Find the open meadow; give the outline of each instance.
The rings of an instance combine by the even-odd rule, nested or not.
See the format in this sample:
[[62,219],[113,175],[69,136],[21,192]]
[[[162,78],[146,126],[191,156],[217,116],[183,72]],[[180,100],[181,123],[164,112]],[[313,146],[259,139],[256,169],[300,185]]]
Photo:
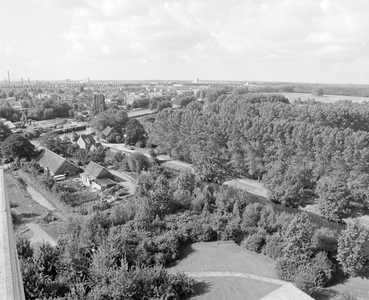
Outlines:
[[315,96],[309,93],[279,93],[281,94],[288,98],[291,103],[299,98],[303,101],[305,101],[309,99],[313,99],[313,98],[317,101],[326,103],[330,103],[335,102],[341,100],[349,100],[355,102],[369,101],[369,97],[357,97],[353,96],[335,95],[331,95]]

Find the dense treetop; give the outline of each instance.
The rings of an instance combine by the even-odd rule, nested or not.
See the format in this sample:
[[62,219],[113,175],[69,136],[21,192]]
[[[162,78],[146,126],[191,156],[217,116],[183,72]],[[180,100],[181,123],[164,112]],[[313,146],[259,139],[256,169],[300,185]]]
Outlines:
[[[218,98],[212,103],[208,101],[205,106],[191,105],[182,110],[166,109],[159,113],[156,119],[146,119],[145,128],[149,135],[149,143],[158,145],[159,152],[166,152],[174,158],[192,163],[204,180],[219,180],[232,176],[262,179],[269,192],[270,200],[288,205],[296,206],[314,197],[320,197],[322,211],[327,210],[324,206],[337,197],[334,193],[347,193],[346,200],[339,204],[345,206],[353,199],[367,203],[367,198],[369,183],[369,104],[341,101],[331,104],[313,102],[303,105],[289,102],[284,96],[276,94],[225,94],[219,93]],[[323,193],[320,187],[324,184],[332,186],[332,194]],[[338,219],[336,215],[328,217]],[[339,177],[345,180],[338,181]]]

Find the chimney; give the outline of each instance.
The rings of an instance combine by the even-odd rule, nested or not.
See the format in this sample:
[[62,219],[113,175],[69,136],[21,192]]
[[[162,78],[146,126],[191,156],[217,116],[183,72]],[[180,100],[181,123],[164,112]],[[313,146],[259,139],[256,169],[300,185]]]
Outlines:
[[28,76],[28,83],[30,86],[30,80]]
[[21,82],[23,86],[23,77],[21,77]]
[[8,77],[8,83],[10,84],[11,83],[10,80],[10,75],[9,71],[7,71]]

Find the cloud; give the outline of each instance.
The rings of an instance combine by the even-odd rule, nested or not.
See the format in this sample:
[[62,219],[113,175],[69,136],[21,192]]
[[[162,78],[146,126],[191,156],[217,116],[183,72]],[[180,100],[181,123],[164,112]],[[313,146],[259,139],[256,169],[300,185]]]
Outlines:
[[175,64],[213,68],[217,67],[220,71],[223,66],[243,67],[248,66],[257,66],[266,70],[273,65],[284,66],[289,69],[288,64],[301,65],[317,64],[334,66],[355,64],[367,60],[369,56],[365,42],[369,34],[369,20],[366,15],[369,8],[369,1],[363,0],[348,1],[342,0],[172,0],[34,0],[50,13],[64,16],[68,26],[61,35],[66,47],[65,53],[59,57],[60,63],[112,63],[139,65],[152,66],[166,66],[174,68]]

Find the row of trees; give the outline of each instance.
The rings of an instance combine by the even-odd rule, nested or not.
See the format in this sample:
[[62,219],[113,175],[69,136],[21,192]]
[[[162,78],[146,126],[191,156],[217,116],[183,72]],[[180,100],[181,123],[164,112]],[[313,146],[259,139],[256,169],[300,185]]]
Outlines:
[[322,214],[331,220],[339,221],[344,215],[349,203],[353,200],[368,204],[369,170],[368,160],[369,132],[369,104],[343,101],[334,104],[314,103],[307,105],[290,104],[284,96],[267,94],[227,95],[221,94],[215,102],[204,107],[197,102],[191,103],[182,111],[166,109],[159,113],[155,119],[147,118],[144,124],[149,136],[149,142],[158,146],[158,151],[165,152],[173,157],[193,164],[199,175],[205,180],[226,179],[230,177],[247,177],[255,179],[262,179],[272,201],[289,206],[297,206],[318,198]]

